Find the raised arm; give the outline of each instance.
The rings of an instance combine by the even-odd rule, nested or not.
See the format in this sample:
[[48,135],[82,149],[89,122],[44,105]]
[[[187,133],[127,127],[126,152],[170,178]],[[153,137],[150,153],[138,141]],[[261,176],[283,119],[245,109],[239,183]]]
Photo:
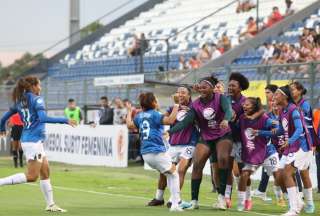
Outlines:
[[132,116],[132,108],[130,104],[128,106],[128,110],[126,118],[126,122],[128,129],[137,129],[137,128],[133,121]]
[[175,104],[173,107],[172,111],[169,116],[164,116],[162,122],[162,124],[167,125],[171,125],[175,123],[177,114],[179,109],[179,104]]
[[192,109],[190,109],[183,120],[175,124],[175,126],[171,128],[168,132],[171,134],[178,132],[186,128],[191,124],[194,122],[195,118],[195,111]]

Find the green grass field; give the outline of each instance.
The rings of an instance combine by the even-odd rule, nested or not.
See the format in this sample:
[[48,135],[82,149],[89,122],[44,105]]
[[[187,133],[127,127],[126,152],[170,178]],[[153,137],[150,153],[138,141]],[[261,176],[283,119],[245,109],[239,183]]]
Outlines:
[[[132,164],[127,168],[117,168],[93,167],[75,166],[57,163],[51,163],[51,180],[54,187],[55,200],[57,204],[69,211],[63,215],[70,216],[101,216],[109,215],[130,216],[148,216],[173,215],[177,214],[182,215],[220,215],[278,215],[286,211],[286,208],[277,207],[274,202],[270,203],[265,203],[259,199],[254,199],[254,206],[252,212],[248,212],[240,213],[236,211],[236,193],[234,192],[233,206],[232,210],[223,212],[215,210],[210,207],[217,195],[209,191],[211,190],[209,177],[204,177],[201,187],[200,196],[200,210],[191,211],[187,211],[180,213],[170,213],[166,207],[146,207],[145,205],[154,195],[157,183],[157,173],[152,171],[144,171],[143,167]],[[11,216],[31,216],[46,215],[51,214],[44,211],[45,203],[38,184],[27,184],[21,185],[0,187],[0,215]],[[0,177],[2,177],[24,171],[23,169],[13,169],[10,158],[0,158]],[[182,197],[185,201],[190,199],[190,176],[188,176],[186,183],[182,192]],[[315,193],[316,208],[320,207],[320,195]],[[320,215],[319,208],[314,215]],[[273,194],[269,190],[269,195]],[[168,198],[168,192],[165,197]]]

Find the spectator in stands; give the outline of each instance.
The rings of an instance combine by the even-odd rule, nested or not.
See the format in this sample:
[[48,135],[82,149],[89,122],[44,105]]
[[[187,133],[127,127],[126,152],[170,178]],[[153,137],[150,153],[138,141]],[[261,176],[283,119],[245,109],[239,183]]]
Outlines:
[[290,16],[290,15],[294,14],[295,11],[292,7],[292,2],[293,4],[292,0],[285,0],[286,8],[285,14],[284,17]]
[[238,3],[238,5],[236,11],[238,13],[243,12],[247,12],[256,7],[256,1],[254,0],[239,0]]
[[239,42],[241,42],[245,40],[251,39],[251,38],[255,37],[258,32],[257,26],[256,22],[253,17],[249,17],[247,23],[247,27],[246,31],[241,33],[239,36]]
[[189,64],[191,68],[192,69],[198,69],[200,66],[200,62],[194,54],[189,60]]
[[311,55],[312,45],[306,40],[302,40],[301,42],[301,46],[299,54],[299,58],[298,61],[301,62],[306,62],[311,60],[310,57],[311,59]]
[[125,124],[126,122],[126,118],[127,110],[124,106],[123,101],[119,98],[115,98],[114,101],[114,108],[113,123],[114,125],[118,125]]
[[223,53],[229,50],[230,48],[231,50],[231,42],[229,38],[226,34],[223,34],[223,35],[220,41],[219,40],[219,44],[223,49]]
[[211,55],[210,53],[211,57],[211,60],[215,59],[221,56],[222,55],[221,52],[217,49],[217,45],[213,43],[211,45]]
[[268,61],[272,58],[274,50],[274,46],[271,43],[267,44],[269,43],[264,43],[263,46],[262,50],[263,50],[262,58],[261,63],[262,64],[268,64]]
[[134,35],[134,39],[133,46],[130,48],[129,48],[128,52],[130,56],[138,56],[145,53],[148,48],[148,42],[145,37],[145,34],[143,33],[141,33],[140,38],[136,35]]
[[197,56],[198,61],[199,59],[200,65],[203,65],[208,62],[211,58],[211,56],[208,45],[207,44],[203,44]]
[[296,48],[292,43],[289,47],[289,53],[287,61],[287,63],[293,63],[297,62],[299,58],[299,54]]
[[189,63],[185,60],[184,56],[180,55],[182,56],[179,56],[179,61],[178,70],[186,70],[190,68]]
[[71,97],[68,101],[68,104],[64,111],[65,117],[68,117],[66,118],[74,120],[78,123],[77,124],[83,123],[83,118],[82,113],[80,107],[77,106],[75,100],[72,98]]
[[303,41],[304,43],[304,41],[308,43],[312,43],[314,42],[314,38],[312,34],[311,33],[310,29],[305,27],[303,30],[303,32],[300,38],[300,43],[301,45]]
[[100,109],[99,109],[97,117],[98,117],[95,122],[95,123],[94,127],[96,124],[103,125],[112,125],[113,123],[113,117],[114,113],[113,109],[109,106],[109,102],[107,97],[106,96],[102,96],[100,99]]
[[280,12],[278,7],[273,7],[272,12],[268,18],[268,20],[266,24],[265,23],[264,28],[268,28],[275,24],[276,23],[282,20],[283,18],[283,17]]

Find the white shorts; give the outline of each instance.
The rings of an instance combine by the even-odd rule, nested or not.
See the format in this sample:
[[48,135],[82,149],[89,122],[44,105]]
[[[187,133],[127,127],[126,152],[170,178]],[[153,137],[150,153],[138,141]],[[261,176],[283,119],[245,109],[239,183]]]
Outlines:
[[313,152],[311,151],[305,152],[301,149],[300,148],[297,152],[288,154],[287,156],[283,155],[280,161],[280,169],[283,169],[285,166],[286,165],[293,163],[293,166],[299,170],[305,170],[309,168],[313,157]]
[[192,159],[194,151],[195,151],[195,147],[193,146],[177,146],[171,145],[169,149],[168,148],[168,153],[172,159],[172,162],[177,163],[179,162],[181,158],[182,158],[187,160]]
[[242,146],[241,142],[234,142],[232,146],[232,150],[230,156],[233,157],[236,162],[241,163],[242,161],[241,156]]
[[278,171],[280,165],[279,162],[279,155],[277,152],[271,155],[267,158],[265,160],[263,164],[263,166],[265,169],[269,177],[270,176],[275,172]]
[[244,163],[244,168],[243,166],[242,170],[251,171],[254,173],[256,170],[257,172],[257,169],[261,166],[259,165],[255,165],[247,163]]
[[164,173],[170,170],[172,166],[172,161],[170,155],[169,156],[168,152],[163,152],[161,153],[150,153],[142,155],[142,156],[144,160],[150,167],[159,171],[160,173]]
[[42,162],[43,159],[46,155],[44,150],[43,143],[42,141],[39,141],[35,143],[33,142],[22,142],[21,145],[23,151],[25,155],[27,161],[32,160],[36,160],[40,162]]

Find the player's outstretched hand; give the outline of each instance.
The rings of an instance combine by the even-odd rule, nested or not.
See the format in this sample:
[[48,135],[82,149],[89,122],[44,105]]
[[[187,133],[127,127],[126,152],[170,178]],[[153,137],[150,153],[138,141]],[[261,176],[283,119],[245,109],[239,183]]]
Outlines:
[[220,124],[220,128],[223,129],[227,129],[228,127],[228,121],[227,120],[223,120]]
[[78,125],[77,121],[73,119],[69,119],[68,122],[69,125],[73,127],[76,127]]
[[179,104],[179,98],[177,93],[176,93],[172,95],[172,98],[175,104]]

